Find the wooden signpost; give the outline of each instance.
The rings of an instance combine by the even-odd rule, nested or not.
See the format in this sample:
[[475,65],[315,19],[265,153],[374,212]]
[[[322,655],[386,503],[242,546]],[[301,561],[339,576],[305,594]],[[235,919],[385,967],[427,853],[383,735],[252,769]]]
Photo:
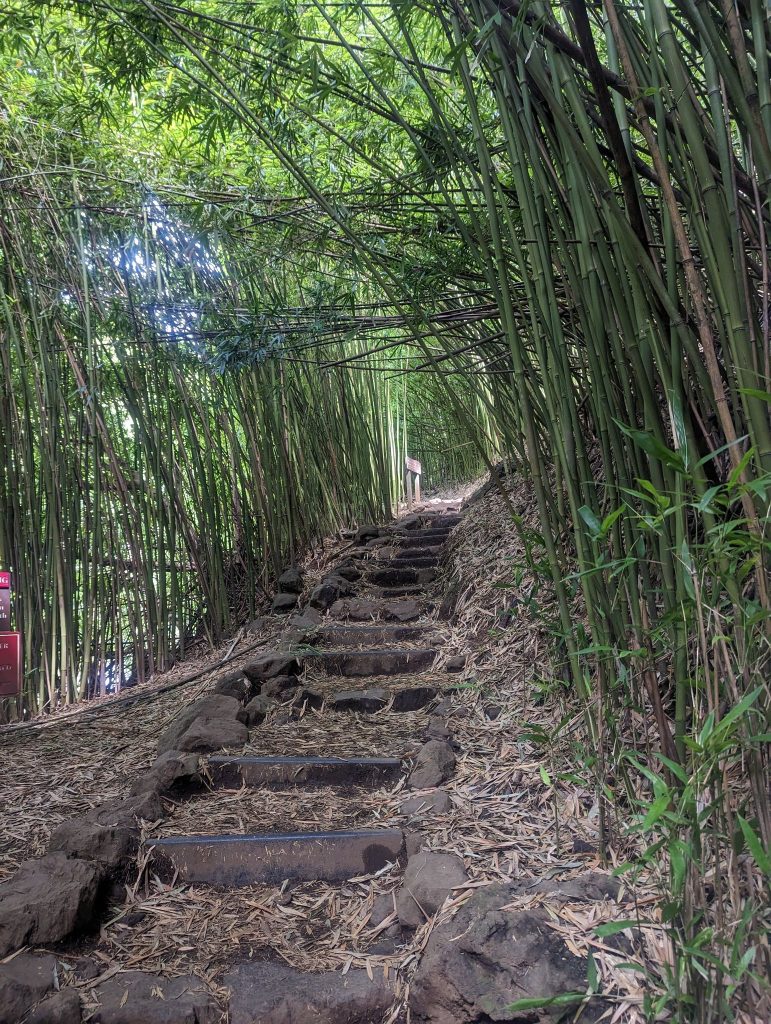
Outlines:
[[414,486],[414,501],[419,503],[421,499],[420,490],[420,478],[422,471],[422,467],[420,461],[407,456],[405,460],[407,497],[408,501],[408,506],[411,508],[413,504],[413,484]]
[[19,696],[21,692],[22,670],[22,649],[20,633],[10,631],[11,619],[10,612],[11,608],[10,599],[11,576],[9,572],[1,571],[0,576],[0,698]]

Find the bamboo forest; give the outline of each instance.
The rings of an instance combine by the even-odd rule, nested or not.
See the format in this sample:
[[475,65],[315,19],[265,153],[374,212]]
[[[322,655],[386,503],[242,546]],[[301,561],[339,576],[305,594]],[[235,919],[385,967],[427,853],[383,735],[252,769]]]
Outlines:
[[0,23],[0,1024],[647,1024],[765,1024],[771,1016],[771,5],[755,0],[4,0]]

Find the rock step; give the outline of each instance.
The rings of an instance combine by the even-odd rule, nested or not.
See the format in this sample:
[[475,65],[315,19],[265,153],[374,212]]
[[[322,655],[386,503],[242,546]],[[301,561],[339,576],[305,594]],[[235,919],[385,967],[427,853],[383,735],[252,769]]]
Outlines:
[[411,546],[395,544],[383,548],[377,553],[382,557],[386,557],[385,553],[390,551],[390,557],[393,559],[436,558],[438,562],[446,550],[444,545],[423,545]]
[[421,638],[427,632],[424,626],[397,625],[395,626],[344,626],[324,628],[306,638],[306,643],[313,647],[373,645],[386,645],[400,641],[413,641]]
[[341,690],[334,693],[325,701],[325,707],[335,712],[353,712],[365,714],[377,713],[387,707],[392,712],[403,713],[421,710],[437,696],[439,691],[437,687],[432,685],[407,687],[396,690],[389,690],[383,687],[371,687],[364,689]]
[[339,650],[304,656],[303,661],[305,668],[318,668],[330,675],[354,677],[393,675],[430,669],[438,652],[432,648],[402,649],[376,649],[359,651]]
[[393,601],[367,598],[340,599],[331,606],[329,613],[332,618],[361,622],[390,621],[402,623],[411,622],[434,609],[433,603],[425,600],[419,601],[414,599],[394,600]]
[[396,555],[382,562],[384,568],[390,568],[395,570],[412,569],[417,571],[436,568],[439,564],[439,558],[431,555],[422,556],[408,555],[410,556]]
[[404,848],[404,835],[399,829],[378,829],[297,833],[275,833],[240,835],[174,836],[146,842],[153,850],[153,857],[159,869],[176,874],[184,881],[238,887],[261,883],[279,885],[284,881],[343,881],[362,875],[370,875],[397,860]]
[[230,787],[271,785],[277,784],[378,786],[397,781],[403,773],[402,762],[396,758],[350,758],[291,756],[267,757],[240,757],[212,756],[207,760],[214,787]]
[[386,587],[379,590],[378,595],[382,599],[387,600],[399,598],[418,598],[425,595],[424,585],[415,584],[405,584],[400,586]]
[[415,568],[407,566],[381,568],[368,571],[365,578],[369,583],[380,586],[422,585],[432,582],[436,577],[436,572],[430,568]]
[[450,536],[451,530],[426,530],[424,531],[400,532],[395,532],[389,536],[389,542],[398,545],[410,547],[433,547],[442,546]]

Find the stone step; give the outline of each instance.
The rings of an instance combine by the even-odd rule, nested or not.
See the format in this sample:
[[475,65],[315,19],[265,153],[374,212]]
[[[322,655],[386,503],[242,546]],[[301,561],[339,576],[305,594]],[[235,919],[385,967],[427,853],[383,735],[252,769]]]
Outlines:
[[430,547],[443,546],[450,535],[451,531],[447,530],[429,530],[431,531],[395,532],[388,538],[389,543],[409,547]]
[[377,596],[385,600],[404,598],[419,598],[425,595],[425,590],[423,585],[413,584],[405,584],[400,586],[383,588],[377,592]]
[[393,644],[402,641],[414,641],[420,639],[426,632],[425,627],[406,625],[397,625],[393,626],[343,626],[323,628],[305,638],[305,642],[311,647],[340,647],[366,645],[370,647]]
[[422,648],[404,648],[400,649],[337,650],[304,656],[303,660],[305,667],[311,669],[320,669],[327,674],[348,677],[358,677],[392,675],[429,670],[432,666],[437,654],[436,649]]
[[[407,598],[403,600],[385,600],[363,597],[338,600],[331,608],[329,613],[332,618],[357,622],[370,622],[381,621],[406,623],[411,622],[432,611],[434,606],[430,601]],[[424,597],[421,593],[416,597]]]
[[393,563],[388,563],[385,568],[370,569],[366,575],[366,580],[371,584],[388,587],[410,585],[423,585],[433,582],[436,578],[436,571],[432,568],[422,568],[406,565],[394,567]]
[[397,829],[360,830],[296,833],[275,833],[240,835],[176,836],[147,841],[146,846],[152,848],[154,861],[161,872],[175,874],[184,881],[234,887],[262,884],[280,885],[284,880],[337,882],[374,873],[398,859],[403,850],[404,838],[402,831]]
[[395,758],[348,758],[291,756],[261,757],[257,756],[231,757],[219,756],[209,756],[208,765],[214,787],[225,787],[285,785],[346,785],[375,787],[397,781],[403,773],[402,761]]
[[382,687],[371,687],[361,690],[341,690],[330,696],[324,705],[330,710],[340,712],[353,712],[365,714],[377,713],[387,707],[393,712],[403,713],[421,710],[439,694],[439,688],[431,685],[423,685],[392,690]]
[[421,555],[407,554],[405,555],[393,555],[385,564],[395,569],[413,569],[418,570],[437,567],[439,563],[439,557],[432,555]]
[[418,546],[414,547],[402,546],[397,546],[391,549],[393,553],[392,557],[398,559],[434,557],[439,560],[445,552],[445,547],[428,545],[422,547]]

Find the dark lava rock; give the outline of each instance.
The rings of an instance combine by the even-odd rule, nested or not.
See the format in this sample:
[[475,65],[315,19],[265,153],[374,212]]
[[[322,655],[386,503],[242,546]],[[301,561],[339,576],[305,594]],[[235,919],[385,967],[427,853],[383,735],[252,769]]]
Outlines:
[[25,1024],[81,1024],[82,1018],[82,1011],[80,998],[76,989],[72,988],[65,988],[46,999],[36,1007],[27,1019]]
[[278,588],[282,593],[297,594],[301,594],[303,587],[303,577],[301,572],[297,568],[291,567],[286,570],[278,579]]
[[68,855],[96,862],[108,871],[115,872],[126,866],[134,856],[138,847],[139,833],[138,827],[130,825],[104,825],[88,820],[84,817],[78,817],[64,822],[56,828],[51,837],[48,849],[50,853],[62,852]]
[[223,978],[223,986],[231,990],[230,1007],[230,1024],[368,1024],[380,1021],[393,1004],[394,996],[379,973],[371,980],[365,970],[352,969],[345,975],[338,972],[307,973],[279,963],[250,963],[241,965]]
[[340,599],[349,596],[352,592],[349,582],[337,574],[330,574],[321,581],[313,590],[309,598],[309,603],[312,607],[322,610],[328,609]]
[[373,524],[364,524],[358,528],[354,536],[354,543],[359,544],[365,543],[369,540],[380,537],[381,533],[381,528]]
[[234,698],[242,704],[246,703],[256,694],[256,684],[245,676],[244,672],[238,671],[229,675],[218,681],[214,688],[214,693]]
[[570,992],[585,992],[587,983],[586,961],[573,955],[548,923],[548,916],[536,911],[513,911],[500,909],[515,896],[512,887],[505,884],[494,884],[478,890],[451,920],[441,924],[432,931],[418,969],[411,982],[409,1004],[414,1019],[439,1024],[487,1024],[494,1021],[529,1022],[559,1018],[567,1011],[564,1004],[536,1010],[510,1011],[511,1004],[524,998],[550,998]]
[[452,802],[449,795],[444,790],[436,790],[423,795],[410,798],[402,802],[399,809],[399,814],[408,816],[422,817],[446,813],[452,809]]
[[276,698],[283,692],[297,687],[299,683],[299,678],[295,675],[280,675],[267,680],[261,684],[260,691],[261,696]]
[[596,843],[591,843],[578,836],[573,836],[572,852],[578,854],[595,854],[598,852]]
[[422,746],[418,753],[415,764],[408,778],[408,786],[413,789],[428,789],[438,786],[452,775],[456,764],[456,757],[449,743],[443,740],[430,740]]
[[448,659],[445,666],[445,670],[448,672],[460,672],[466,667],[466,656],[462,655],[457,655]]
[[379,617],[379,606],[373,601],[366,599],[356,599],[354,600],[336,600],[329,609],[331,616],[337,618],[349,618],[355,621],[370,621]]
[[335,568],[335,575],[340,577],[348,582],[354,582],[360,579],[362,575],[361,570],[352,564],[341,564]]
[[139,971],[126,971],[95,987],[94,991],[101,1006],[89,1020],[95,1024],[214,1024],[220,1020],[221,1015],[216,1002],[204,984],[196,977],[192,975],[168,979],[151,973]]
[[193,749],[180,744],[181,739],[195,720],[201,718],[226,721],[231,720],[245,721],[245,716],[240,701],[234,697],[216,693],[212,693],[183,708],[164,729],[158,741],[158,752],[163,753],[169,750],[188,750]]
[[288,623],[291,628],[301,631],[310,630],[319,625],[324,620],[321,614],[318,610],[311,608],[304,608],[301,612],[291,616]]
[[57,976],[57,966],[55,957],[51,955],[36,955],[22,953],[7,963],[0,964],[0,1024],[17,1024],[33,1004],[39,1001],[54,989]]
[[235,719],[227,719],[215,718],[205,715],[195,719],[178,741],[179,748],[184,751],[203,753],[216,751],[223,748],[242,746],[248,741],[248,729],[242,722]]
[[157,793],[149,791],[122,799],[112,800],[96,806],[84,816],[86,820],[105,826],[134,826],[138,820],[155,821],[162,819],[165,815],[161,801]]
[[296,608],[299,599],[297,593],[286,593],[282,592],[275,595],[271,607],[271,611],[275,614],[288,614]]
[[294,675],[300,671],[300,666],[297,660],[293,655],[283,654],[266,654],[256,659],[244,667],[244,672],[250,679],[259,682],[279,676]]
[[469,880],[461,858],[451,854],[422,851],[409,858],[401,887],[397,895],[396,904],[400,924],[407,928],[417,928],[436,912],[455,888],[462,886]]
[[293,703],[298,708],[305,706],[314,710],[318,710],[322,708],[325,699],[322,693],[310,689],[304,688],[295,693]]
[[489,720],[497,720],[503,712],[503,708],[497,704],[488,704],[483,709],[485,717]]
[[95,862],[69,857],[60,851],[36,860],[24,861],[12,877],[0,886],[0,958],[27,944],[33,945],[57,941],[90,924],[93,918],[103,876],[103,869]]
[[200,773],[200,758],[196,754],[171,749],[165,752],[156,759],[151,768],[132,784],[131,794],[154,793],[160,795],[185,793],[201,787],[202,781]]
[[449,740],[452,735],[444,720],[441,716],[432,716],[429,721],[425,731],[425,741],[434,739],[439,740]]
[[253,698],[246,706],[245,710],[247,714],[247,723],[250,727],[262,723],[272,707],[273,702],[269,696],[260,694]]
[[393,893],[388,893],[380,896],[375,899],[370,916],[369,923],[370,928],[375,928],[382,924],[387,918],[391,917],[395,910]]
[[418,686],[398,690],[393,693],[392,710],[396,712],[407,712],[419,710],[427,705],[435,697],[437,692],[435,687],[425,686]]
[[421,613],[421,609],[417,601],[410,599],[392,601],[383,606],[383,618],[403,622],[412,621],[420,617]]
[[388,692],[381,688],[370,688],[363,690],[340,691],[334,694],[329,702],[329,706],[335,711],[348,711],[366,713],[373,713],[382,709],[388,701]]

